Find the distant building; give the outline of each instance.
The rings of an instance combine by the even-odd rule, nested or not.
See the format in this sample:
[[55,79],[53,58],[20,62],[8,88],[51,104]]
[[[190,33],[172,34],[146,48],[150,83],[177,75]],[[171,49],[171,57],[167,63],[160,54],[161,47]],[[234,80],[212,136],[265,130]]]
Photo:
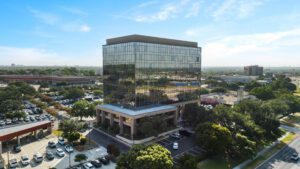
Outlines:
[[261,67],[257,65],[252,65],[254,66],[245,66],[244,69],[244,74],[248,76],[259,76],[263,75],[263,67]]
[[257,76],[245,76],[239,75],[227,76],[223,75],[225,76],[219,76],[218,78],[226,82],[227,83],[250,83],[251,81],[255,81],[257,78]]
[[0,75],[0,81],[8,83],[13,82],[24,82],[32,84],[45,83],[47,83],[51,85],[57,85],[61,84],[70,85],[82,85],[95,84],[96,78],[97,77],[88,77],[68,76],[48,76],[28,75]]
[[192,100],[182,97],[183,101],[178,99],[178,94],[189,93],[200,88],[201,74],[201,49],[196,42],[192,42],[139,35],[131,35],[122,37],[109,39],[106,40],[106,45],[103,45],[103,73],[104,105],[97,106],[97,121],[103,124],[118,125],[120,129],[118,137],[123,136],[124,141],[129,136],[129,140],[141,134],[137,129],[143,119],[144,118],[156,116],[165,119],[168,128],[176,128],[179,117],[179,111],[177,106],[190,102],[200,102],[200,96]]

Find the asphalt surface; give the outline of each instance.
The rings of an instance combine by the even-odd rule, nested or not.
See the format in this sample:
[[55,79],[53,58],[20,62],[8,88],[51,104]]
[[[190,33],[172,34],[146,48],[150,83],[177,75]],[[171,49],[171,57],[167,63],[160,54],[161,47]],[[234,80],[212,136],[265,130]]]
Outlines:
[[[299,154],[300,154],[300,138],[299,136],[296,139],[286,146],[278,153],[271,158],[264,162],[263,164],[256,168],[257,169],[300,169],[300,160],[296,161],[298,162],[291,160],[291,158],[292,154],[296,152]],[[300,134],[300,130],[295,128],[285,126],[281,126],[284,128],[290,131],[292,131],[298,134],[298,135]]]
[[115,139],[109,137],[104,134],[93,129],[94,130],[90,130],[92,131],[85,136],[88,138],[89,138],[95,142],[99,145],[104,146],[102,147],[107,147],[108,144],[113,144],[117,146],[120,150],[122,152],[127,152],[130,148],[130,147],[120,142],[115,140]]

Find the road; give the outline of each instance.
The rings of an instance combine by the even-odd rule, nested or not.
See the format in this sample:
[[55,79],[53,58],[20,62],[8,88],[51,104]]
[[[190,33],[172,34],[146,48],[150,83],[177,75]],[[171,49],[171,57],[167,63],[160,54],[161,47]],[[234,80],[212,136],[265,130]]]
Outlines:
[[[298,136],[297,138],[288,145],[286,146],[278,153],[271,158],[266,161],[261,165],[258,167],[256,168],[259,169],[300,169],[300,160],[297,162],[292,161],[290,158],[292,154],[296,152],[299,154],[300,154],[300,137]],[[298,129],[286,126],[281,126],[284,128],[289,131],[292,131],[300,135],[300,130]]]

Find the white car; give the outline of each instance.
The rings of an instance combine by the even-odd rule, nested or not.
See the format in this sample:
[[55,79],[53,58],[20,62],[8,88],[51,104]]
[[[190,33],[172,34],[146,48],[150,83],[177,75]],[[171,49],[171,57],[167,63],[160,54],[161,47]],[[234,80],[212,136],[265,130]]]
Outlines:
[[173,143],[173,148],[174,150],[178,150],[179,146],[180,145],[176,142]]
[[65,153],[61,148],[57,148],[56,150],[56,154],[60,157],[62,157],[66,154]]
[[60,145],[64,145],[65,143],[65,142],[64,138],[60,137],[58,138],[58,142]]
[[34,161],[37,163],[39,163],[43,161],[43,157],[40,153],[36,153],[33,157]]
[[84,162],[83,167],[85,169],[95,169],[95,167],[89,162],[85,163]]
[[21,164],[24,166],[29,165],[30,161],[27,155],[23,155],[22,157],[21,155]]
[[14,168],[18,167],[18,164],[16,159],[13,159],[9,160],[9,166],[10,168]]
[[178,132],[170,134],[170,137],[177,139],[180,139],[180,134]]
[[71,145],[66,145],[65,147],[65,151],[68,153],[73,153],[74,151],[74,150]]

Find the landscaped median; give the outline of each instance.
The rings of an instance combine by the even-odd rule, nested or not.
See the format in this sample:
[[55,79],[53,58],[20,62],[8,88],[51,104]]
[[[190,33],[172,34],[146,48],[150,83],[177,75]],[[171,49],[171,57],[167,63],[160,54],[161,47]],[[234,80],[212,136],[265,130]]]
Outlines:
[[281,124],[286,125],[292,127],[299,127],[300,129],[300,125],[297,123],[300,123],[300,113],[295,113],[292,115],[290,115],[286,117],[284,117],[281,119],[280,120]]
[[269,158],[274,154],[281,150],[283,148],[295,139],[298,136],[294,133],[287,133],[286,136],[281,139],[277,144],[270,148],[262,154],[256,158],[247,165],[246,165],[245,169],[251,169],[255,168]]
[[226,160],[220,157],[216,157],[205,160],[200,162],[197,167],[199,169],[227,169],[236,166],[235,168],[240,168],[251,169],[255,168],[274,154],[279,151],[285,146],[294,140],[297,136],[296,134],[292,133],[288,133],[284,136],[283,136],[281,140],[269,148],[267,148],[265,152],[261,151],[263,152],[256,157],[256,158],[251,161],[247,162],[248,161],[244,162],[244,166],[243,164],[240,164],[238,167],[238,162],[234,162],[232,161],[228,163]]

